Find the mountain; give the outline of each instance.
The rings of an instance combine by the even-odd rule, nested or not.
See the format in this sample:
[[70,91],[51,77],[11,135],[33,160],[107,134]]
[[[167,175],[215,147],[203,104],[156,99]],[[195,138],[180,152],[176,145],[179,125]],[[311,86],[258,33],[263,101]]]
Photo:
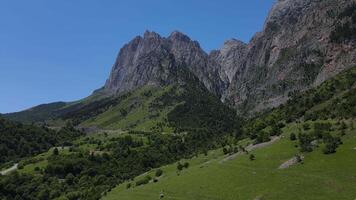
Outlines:
[[[246,111],[250,113],[277,106],[287,101],[289,92],[301,91],[314,87],[342,71],[356,64],[355,31],[356,20],[355,15],[355,0],[328,0],[324,1],[312,0],[279,0],[273,7],[268,16],[262,31],[257,33],[245,48],[241,48],[240,52],[243,56],[238,59],[235,65],[235,72],[228,89],[223,95],[223,100],[238,108],[240,112]],[[236,48],[230,48],[230,52],[234,52]]]
[[[280,0],[275,3],[266,20],[262,31],[255,34],[248,44],[235,39],[227,40],[221,48],[206,54],[197,41],[191,40],[188,36],[176,31],[167,37],[163,37],[154,32],[146,31],[142,36],[138,36],[122,47],[113,66],[111,73],[104,86],[86,99],[55,110],[49,107],[47,115],[36,109],[32,109],[25,112],[3,115],[12,119],[23,121],[30,118],[34,121],[43,120],[38,115],[55,118],[60,118],[64,113],[81,112],[91,106],[90,110],[91,114],[88,119],[104,112],[110,107],[110,99],[138,90],[143,87],[165,88],[186,81],[178,71],[187,70],[185,75],[194,76],[211,93],[244,116],[249,116],[284,103],[290,98],[291,94],[318,86],[323,82],[356,64],[355,36],[356,24],[356,0],[329,0],[325,1],[311,0]],[[94,110],[98,104],[106,104],[98,110]]]
[[201,48],[198,42],[191,40],[188,36],[176,31],[172,33],[169,37],[165,38],[154,32],[145,31],[143,37],[139,36],[135,38],[123,47],[120,51],[112,70],[111,74],[104,87],[105,92],[112,94],[119,94],[136,89],[144,85],[166,85],[172,82],[172,73],[177,66],[188,68],[205,86],[210,91],[217,95],[221,93],[220,86],[224,83],[218,77],[218,70],[211,67],[208,56]]
[[[261,32],[257,33],[250,42],[246,43],[233,39],[226,41],[221,49],[206,54],[197,42],[176,31],[166,38],[148,30],[143,36],[137,36],[120,50],[106,84],[88,97],[75,102],[63,102],[41,105],[25,111],[0,116],[0,166],[1,170],[0,183],[0,199],[11,200],[83,199],[87,200],[112,199],[134,200],[163,198],[186,199],[297,199],[354,199],[356,183],[352,174],[356,174],[356,132],[354,127],[356,114],[356,69],[354,44],[356,37],[356,2],[343,0],[279,0],[272,9]],[[2,119],[1,116],[28,123],[24,124]],[[84,135],[78,129],[88,130]],[[235,110],[245,118],[240,119]]]

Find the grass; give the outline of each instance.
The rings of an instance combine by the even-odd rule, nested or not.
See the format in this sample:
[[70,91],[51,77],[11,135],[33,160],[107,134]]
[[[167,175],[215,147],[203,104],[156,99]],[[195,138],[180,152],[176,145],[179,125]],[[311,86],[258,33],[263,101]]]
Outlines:
[[[146,86],[133,92],[129,96],[129,97],[123,100],[117,105],[111,108],[105,112],[82,123],[83,126],[97,126],[101,128],[116,130],[119,129],[125,129],[145,131],[149,131],[158,123],[163,122],[167,115],[175,106],[168,106],[161,110],[156,113],[151,113],[153,112],[150,108],[150,104],[155,100],[160,97],[167,92],[171,92],[172,88],[171,86],[161,88]],[[171,129],[165,127],[164,131],[171,132]],[[122,110],[127,111],[127,115],[122,115]],[[149,93],[151,95],[144,95]]]
[[[269,146],[252,152],[256,157],[256,161],[250,161],[249,155],[241,155],[232,160],[221,163],[220,161],[224,158],[220,150],[216,150],[209,153],[207,157],[202,155],[196,158],[189,160],[190,168],[183,170],[178,177],[175,164],[162,167],[164,173],[157,183],[152,183],[142,186],[126,189],[126,183],[119,185],[106,195],[103,199],[108,200],[120,199],[121,200],[145,200],[158,199],[161,192],[165,195],[164,199],[187,200],[220,200],[273,199],[294,200],[311,199],[315,200],[322,199],[356,199],[356,153],[356,132],[348,130],[347,135],[342,138],[344,144],[337,149],[337,153],[329,155],[323,154],[320,147],[310,153],[305,154],[304,164],[298,164],[282,170],[278,169],[280,165],[291,158],[300,151],[295,146],[297,142],[289,140],[289,134],[301,128],[301,124],[289,124],[284,130],[283,137],[277,142]],[[153,170],[149,173],[154,178]]]
[[[104,144],[109,144],[111,139],[121,137],[128,135],[130,135],[133,139],[142,140],[146,145],[148,141],[147,138],[140,134],[136,134],[132,135],[124,131],[118,130],[104,130],[80,138],[74,141],[74,147],[77,147],[77,151],[86,152],[100,152],[99,145],[95,142],[100,141]],[[20,161],[20,165],[24,167],[18,170],[18,172],[23,173],[35,174],[40,172],[45,169],[48,163],[48,159],[53,153],[53,148],[52,148],[46,152],[30,158]],[[69,147],[62,149],[58,146],[59,154],[62,155],[67,155],[71,154]],[[90,143],[90,141],[95,141],[94,143]],[[37,168],[41,169],[36,171],[36,167]],[[8,166],[11,167],[13,164]]]
[[[44,170],[46,167],[48,163],[47,158],[53,154],[53,149],[55,148],[51,148],[51,149],[44,153],[38,155],[32,158],[29,159],[31,160],[29,163],[29,160],[24,160],[20,162],[20,165],[23,165],[23,168],[19,169],[18,168],[18,172],[22,173],[35,174],[41,172],[34,169],[39,168],[40,170]],[[63,148],[65,149],[58,148],[59,152],[59,154],[63,155],[67,155],[70,154],[69,149],[67,148]]]

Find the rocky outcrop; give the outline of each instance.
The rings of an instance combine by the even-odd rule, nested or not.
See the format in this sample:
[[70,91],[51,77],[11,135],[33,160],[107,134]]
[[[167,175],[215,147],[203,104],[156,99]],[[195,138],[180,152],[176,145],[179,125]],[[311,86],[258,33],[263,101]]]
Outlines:
[[356,57],[355,40],[353,39],[340,42],[335,42],[330,38],[338,25],[348,19],[342,19],[338,16],[349,8],[356,1],[344,0],[279,0],[273,7],[268,16],[264,26],[263,31],[256,34],[247,46],[247,50],[246,57],[241,57],[235,66],[236,72],[227,91],[222,97],[231,104],[238,107],[241,112],[243,110],[251,113],[263,110],[263,109],[277,106],[284,102],[288,99],[288,95],[295,91],[303,90],[318,85],[329,78],[335,75],[343,70],[356,64]]
[[239,69],[241,69],[244,60],[246,56],[247,50],[247,44],[246,44],[241,41],[235,39],[231,39],[226,41],[223,46],[220,50],[215,50],[210,53],[209,58],[212,62],[212,64],[214,60],[219,69],[219,75],[221,79],[222,80],[226,83],[231,83],[232,79]]
[[[324,81],[356,63],[355,35],[356,30],[354,26],[356,22],[355,6],[356,0],[279,0],[273,7],[267,18],[262,31],[257,33],[248,44],[234,39],[226,41],[221,49],[213,51],[209,54],[205,53],[201,48],[198,42],[192,40],[187,36],[179,32],[173,32],[169,37],[165,38],[153,32],[146,32],[143,37],[139,36],[122,48],[114,65],[110,76],[104,88],[107,93],[119,94],[136,88],[146,84],[169,84],[174,78],[174,71],[182,67],[189,69],[204,85],[210,91],[232,106],[236,107],[240,113],[252,113],[280,105],[288,100],[290,94],[296,91],[301,91],[319,85]],[[351,22],[350,30],[345,31],[344,25]],[[352,35],[347,36],[344,32]]]
[[169,37],[165,38],[153,32],[146,31],[143,37],[139,36],[134,39],[123,47],[120,51],[109,78],[106,83],[104,89],[108,93],[115,94],[119,94],[130,91],[147,84],[156,85],[168,84],[176,79],[175,74],[178,67],[186,67],[212,92],[217,95],[221,94],[220,85],[224,84],[218,77],[218,69],[209,68],[209,57],[201,48],[198,42],[192,40],[187,36],[179,32],[173,32]]

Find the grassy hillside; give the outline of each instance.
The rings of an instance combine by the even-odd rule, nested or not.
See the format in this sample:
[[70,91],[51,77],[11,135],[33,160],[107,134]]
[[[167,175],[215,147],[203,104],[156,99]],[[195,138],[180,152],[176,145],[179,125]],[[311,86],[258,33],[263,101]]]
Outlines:
[[162,109],[154,109],[152,105],[157,101],[157,99],[168,93],[175,92],[171,86],[164,87],[160,87],[146,86],[130,93],[125,96],[125,98],[121,98],[116,105],[112,106],[106,111],[100,114],[81,123],[82,126],[96,126],[101,128],[110,129],[130,129],[144,131],[151,131],[153,127],[160,123],[164,123],[167,117],[167,113],[171,111],[176,105],[174,103],[165,105]]
[[[125,200],[145,200],[158,199],[163,190],[164,199],[191,200],[204,200],[208,199],[215,200],[222,199],[226,200],[247,199],[288,199],[292,200],[299,199],[354,199],[356,195],[356,183],[355,179],[356,169],[356,130],[348,129],[342,139],[343,143],[337,150],[336,154],[326,155],[322,152],[322,145],[311,153],[304,153],[304,161],[285,169],[278,169],[280,165],[299,153],[298,142],[289,140],[289,135],[296,130],[302,129],[302,124],[293,123],[284,128],[281,139],[269,146],[238,156],[233,159],[222,162],[226,156],[223,155],[221,149],[209,152],[208,156],[200,155],[193,159],[181,161],[190,163],[189,168],[181,171],[178,176],[177,164],[162,167],[163,174],[156,183],[152,182],[142,186],[135,186],[135,182],[144,178],[147,174],[138,177],[133,180],[120,185],[107,194],[103,199],[108,200],[120,199]],[[156,170],[152,170],[149,175],[154,178]],[[338,128],[335,121],[328,121],[334,123],[334,129]],[[255,160],[250,160],[251,153],[255,156]],[[131,182],[131,189],[126,187]],[[333,132],[338,135],[338,130]]]
[[58,103],[43,105],[22,112],[9,114],[3,116],[21,121],[30,122],[45,122],[50,125],[57,126],[62,124],[66,121],[70,121],[74,124],[84,128],[89,127],[95,127],[101,129],[108,129],[115,130],[120,129],[136,131],[153,132],[178,132],[195,130],[200,129],[213,130],[217,132],[231,132],[236,128],[237,122],[235,111],[222,103],[219,98],[211,94],[199,80],[188,69],[181,67],[171,73],[172,79],[170,83],[164,83],[160,86],[156,85],[148,85],[123,94],[110,96],[101,90],[96,91],[94,94],[82,100],[70,103]]
[[29,123],[43,121],[50,119],[54,116],[56,111],[64,107],[68,104],[64,102],[57,102],[55,103],[45,104],[34,107],[30,109],[19,112],[13,113],[5,114],[2,116],[13,121],[16,121],[24,123]]
[[[354,67],[327,81],[318,87],[299,94],[291,94],[291,98],[286,104],[247,121],[244,125],[244,134],[252,144],[271,144],[265,147],[246,153],[247,145],[228,140],[221,149],[210,152],[207,156],[201,155],[192,159],[180,161],[190,163],[189,169],[178,170],[177,163],[163,167],[163,175],[155,180],[142,185],[138,184],[147,179],[147,175],[154,177],[156,169],[117,186],[102,199],[144,200],[159,198],[160,194],[164,195],[164,199],[225,199],[352,199],[356,197],[356,192],[352,189],[356,187],[355,177],[351,174],[356,174],[356,152],[355,107],[356,68]],[[292,159],[294,159],[293,164],[285,169],[278,169],[283,164]],[[272,138],[281,138],[273,143]]]
[[[161,191],[165,199],[261,199],[352,199],[356,197],[354,190],[356,169],[355,154],[356,142],[354,125],[355,121],[355,82],[356,68],[351,68],[318,87],[300,94],[291,94],[291,99],[286,104],[248,120],[241,125],[233,110],[222,104],[217,97],[210,94],[195,77],[185,74],[184,79],[162,87],[145,87],[114,98],[110,97],[76,103],[61,109],[60,115],[63,120],[70,120],[83,126],[97,126],[105,129],[85,136],[72,143],[70,147],[62,149],[53,149],[48,152],[20,162],[21,169],[14,173],[0,177],[0,199],[45,200],[49,199],[66,200],[84,199],[88,200],[107,199],[158,199]],[[279,169],[281,165],[287,165],[286,169]]]
[[17,161],[22,158],[32,156],[48,150],[50,148],[56,145],[70,144],[72,140],[80,136],[81,133],[70,126],[65,127],[59,130],[52,130],[46,127],[39,127],[32,125],[25,125],[20,123],[14,122],[4,119],[0,117],[0,164],[10,161]]

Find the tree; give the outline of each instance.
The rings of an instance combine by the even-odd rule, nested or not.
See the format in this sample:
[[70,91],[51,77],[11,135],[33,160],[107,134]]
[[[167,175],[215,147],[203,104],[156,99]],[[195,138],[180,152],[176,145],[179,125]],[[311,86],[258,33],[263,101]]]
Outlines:
[[129,183],[126,185],[126,189],[132,188],[131,187],[131,183]]
[[157,169],[155,173],[156,178],[157,177],[160,177],[163,173],[164,172],[160,169]]
[[309,152],[313,151],[313,145],[311,144],[313,140],[313,137],[311,135],[303,133],[299,133],[298,138],[299,136],[299,145],[301,149],[302,152]]
[[336,152],[336,150],[341,143],[342,145],[342,143],[340,138],[331,136],[332,135],[327,135],[326,137],[325,135],[324,141],[326,144],[323,150],[323,153],[326,154],[331,154]]
[[310,125],[308,123],[304,123],[303,125],[303,129],[306,130],[310,130]]
[[290,139],[291,141],[295,141],[297,138],[295,133],[291,133],[290,135]]
[[228,154],[229,152],[229,150],[225,147],[224,146],[223,151],[224,155]]
[[258,134],[255,142],[256,142],[256,144],[262,143],[270,141],[270,134],[268,132],[261,130],[263,131],[258,132],[260,133]]
[[67,176],[65,178],[65,180],[68,185],[72,185],[74,182],[75,177],[74,176],[72,173],[71,173],[67,174]]
[[177,168],[179,171],[183,170],[183,168],[184,166],[179,162],[178,161]]
[[55,155],[55,156],[59,155],[59,150],[56,148],[54,148],[53,151],[53,155]]

